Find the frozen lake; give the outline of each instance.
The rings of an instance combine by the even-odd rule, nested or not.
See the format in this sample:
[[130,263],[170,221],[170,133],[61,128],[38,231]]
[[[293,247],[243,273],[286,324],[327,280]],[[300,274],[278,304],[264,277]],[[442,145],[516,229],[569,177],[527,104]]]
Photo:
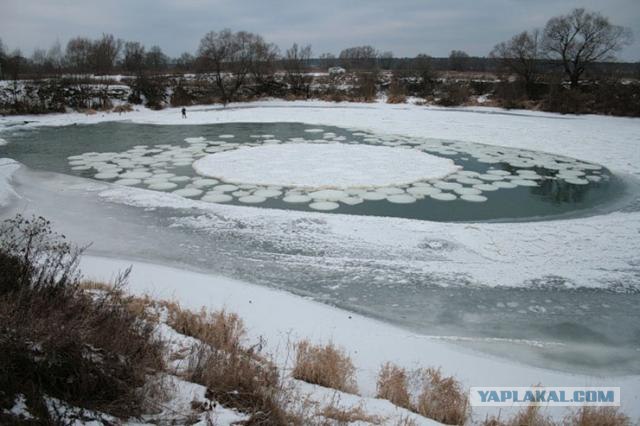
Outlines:
[[[60,172],[131,186],[175,193],[185,197],[234,204],[253,204],[268,208],[308,211],[319,210],[358,215],[388,216],[441,221],[506,221],[547,218],[581,214],[606,209],[624,193],[624,185],[604,167],[563,156],[463,142],[380,134],[329,126],[318,127],[297,123],[232,123],[192,126],[169,126],[126,123],[102,123],[59,127],[42,127],[13,132],[4,137],[12,143],[0,148],[0,156],[6,156],[36,169]],[[208,161],[213,168],[206,176],[199,175],[194,169],[194,165]],[[271,149],[280,151],[251,158],[252,151]],[[445,165],[425,162],[428,158],[451,163],[450,169]],[[442,176],[429,175],[439,168],[443,170]],[[293,186],[308,179],[306,187]],[[349,172],[352,180],[344,180]],[[419,155],[426,159],[421,164]]]
[[[0,157],[11,157],[29,166],[15,174],[14,185],[22,199],[1,214],[36,213],[52,219],[58,228],[75,241],[92,244],[88,252],[113,257],[145,260],[217,273],[289,291],[478,350],[545,367],[599,374],[639,373],[640,295],[637,281],[626,281],[612,273],[588,283],[558,267],[570,263],[553,252],[559,250],[591,264],[591,253],[562,245],[558,230],[566,228],[549,221],[530,229],[526,221],[592,215],[603,212],[638,209],[628,202],[629,187],[603,167],[567,157],[463,142],[389,136],[343,128],[292,123],[233,123],[191,126],[166,126],[126,123],[102,123],[93,125],[30,128],[2,133],[9,144],[0,148]],[[242,148],[233,144],[254,146],[284,142],[319,141],[390,146],[422,146],[428,153],[450,159],[468,173],[419,185],[404,182],[390,187],[400,190],[386,193],[378,188],[339,188],[351,198],[382,191],[387,197],[351,205],[336,196],[337,208],[331,213],[346,213],[354,217],[313,213],[309,203],[284,202],[286,195],[310,196],[307,192],[280,186],[220,181],[203,184],[191,165],[199,157]],[[379,216],[452,222],[520,221],[522,228],[487,229],[478,245],[506,247],[507,235],[518,235],[547,256],[544,267],[536,267],[524,256],[518,260],[517,273],[505,273],[510,261],[472,247],[457,234],[473,235],[480,226],[472,223],[434,229],[428,223],[417,231],[414,222],[383,218]],[[272,208],[247,209],[242,197],[255,196],[256,191],[273,191],[255,206]],[[478,269],[518,282],[507,285],[474,275]],[[229,195],[226,207],[203,199],[212,192]],[[452,200],[434,198],[418,188],[437,188],[437,193],[455,196]],[[176,184],[163,190],[134,191],[163,183]],[[413,197],[410,203],[396,203],[390,197],[400,195]],[[105,184],[129,178],[122,189]],[[239,186],[228,191],[214,190],[222,184]],[[486,200],[464,200],[463,195],[483,196]],[[370,222],[358,220],[357,215],[371,217]],[[196,191],[170,194],[188,188]],[[616,233],[611,226],[596,224]],[[555,238],[560,247],[548,243]],[[414,241],[407,234],[420,235]]]

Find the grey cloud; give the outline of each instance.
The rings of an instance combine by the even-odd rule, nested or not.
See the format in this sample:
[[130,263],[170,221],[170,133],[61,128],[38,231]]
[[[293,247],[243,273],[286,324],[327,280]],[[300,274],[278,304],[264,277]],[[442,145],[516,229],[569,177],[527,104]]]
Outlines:
[[141,41],[147,45],[159,44],[171,55],[196,50],[200,38],[206,32],[223,28],[240,29],[256,32],[283,48],[293,43],[312,44],[315,53],[328,52],[338,53],[344,47],[362,44],[370,44],[381,50],[391,50],[398,56],[412,56],[422,52],[444,57],[453,49],[462,49],[474,55],[487,55],[493,45],[522,30],[543,26],[548,18],[569,11],[575,7],[584,7],[601,12],[612,19],[614,23],[630,27],[636,35],[635,42],[621,53],[622,60],[640,61],[640,2],[636,0],[609,0],[605,2],[593,0],[449,0],[312,0],[109,0],[3,0],[0,9],[0,36],[6,45],[12,48],[18,47],[28,53],[35,47],[47,47],[57,39],[64,43],[75,35],[97,36],[106,31],[124,39]]

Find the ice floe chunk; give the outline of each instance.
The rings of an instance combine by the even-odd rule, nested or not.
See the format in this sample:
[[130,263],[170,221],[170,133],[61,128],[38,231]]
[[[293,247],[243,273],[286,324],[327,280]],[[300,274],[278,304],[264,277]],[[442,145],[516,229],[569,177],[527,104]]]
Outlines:
[[339,204],[335,202],[327,201],[320,201],[309,204],[309,207],[315,210],[326,211],[334,210],[338,208],[339,208]]
[[192,198],[200,196],[203,192],[202,190],[195,188],[184,188],[173,191],[172,193],[183,197]]
[[416,198],[410,195],[406,194],[401,194],[399,195],[391,195],[387,197],[387,200],[392,203],[401,204],[407,204],[416,202]]
[[203,201],[215,203],[223,203],[228,202],[233,200],[232,196],[224,193],[218,192],[210,192],[206,194],[200,199]]
[[238,198],[238,201],[243,203],[252,204],[256,204],[265,202],[267,198],[256,195],[249,195]]

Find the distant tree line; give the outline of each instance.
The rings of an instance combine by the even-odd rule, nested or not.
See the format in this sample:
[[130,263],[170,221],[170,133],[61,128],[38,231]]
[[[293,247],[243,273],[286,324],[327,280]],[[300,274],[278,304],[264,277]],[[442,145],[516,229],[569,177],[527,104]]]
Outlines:
[[[567,14],[551,18],[543,29],[524,31],[496,45],[487,57],[474,57],[461,50],[453,50],[447,58],[435,58],[423,53],[411,58],[396,58],[391,51],[380,51],[369,45],[344,48],[337,56],[330,53],[314,54],[311,46],[295,43],[283,51],[257,34],[226,29],[205,34],[194,54],[186,52],[175,58],[168,57],[159,46],[147,47],[136,41],[124,41],[109,33],[95,39],[74,37],[64,47],[57,41],[48,49],[35,49],[31,57],[26,57],[18,50],[8,51],[0,40],[0,78],[7,80],[46,80],[50,91],[38,97],[47,100],[56,89],[51,81],[56,78],[76,84],[71,91],[65,82],[65,97],[71,92],[75,96],[74,105],[94,105],[96,95],[81,83],[88,75],[107,76],[124,73],[124,81],[131,89],[129,101],[159,108],[166,104],[179,105],[252,99],[263,96],[372,101],[381,92],[386,93],[390,102],[403,102],[409,95],[445,105],[465,104],[472,95],[490,94],[500,106],[516,108],[540,107],[565,112],[583,112],[585,104],[612,104],[606,96],[617,98],[615,104],[628,103],[635,109],[639,102],[635,84],[625,92],[620,86],[620,78],[640,79],[640,64],[612,62],[618,52],[631,41],[631,31],[616,25],[598,13],[576,9]],[[17,106],[20,91],[17,83],[9,89]],[[106,108],[108,95],[106,90],[97,97]],[[49,101],[42,101],[40,109],[47,110]],[[58,96],[56,106],[65,102]]]

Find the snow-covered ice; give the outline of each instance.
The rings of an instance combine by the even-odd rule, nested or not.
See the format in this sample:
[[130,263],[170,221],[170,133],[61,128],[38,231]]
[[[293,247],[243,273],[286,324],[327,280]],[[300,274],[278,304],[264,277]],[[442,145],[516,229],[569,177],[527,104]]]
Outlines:
[[291,143],[282,145],[268,145],[239,149],[221,153],[211,154],[196,161],[193,166],[199,174],[234,183],[251,183],[263,185],[274,185],[298,188],[327,188],[372,187],[408,184],[420,180],[442,178],[454,172],[459,168],[451,160],[417,151],[377,146],[364,145]]

